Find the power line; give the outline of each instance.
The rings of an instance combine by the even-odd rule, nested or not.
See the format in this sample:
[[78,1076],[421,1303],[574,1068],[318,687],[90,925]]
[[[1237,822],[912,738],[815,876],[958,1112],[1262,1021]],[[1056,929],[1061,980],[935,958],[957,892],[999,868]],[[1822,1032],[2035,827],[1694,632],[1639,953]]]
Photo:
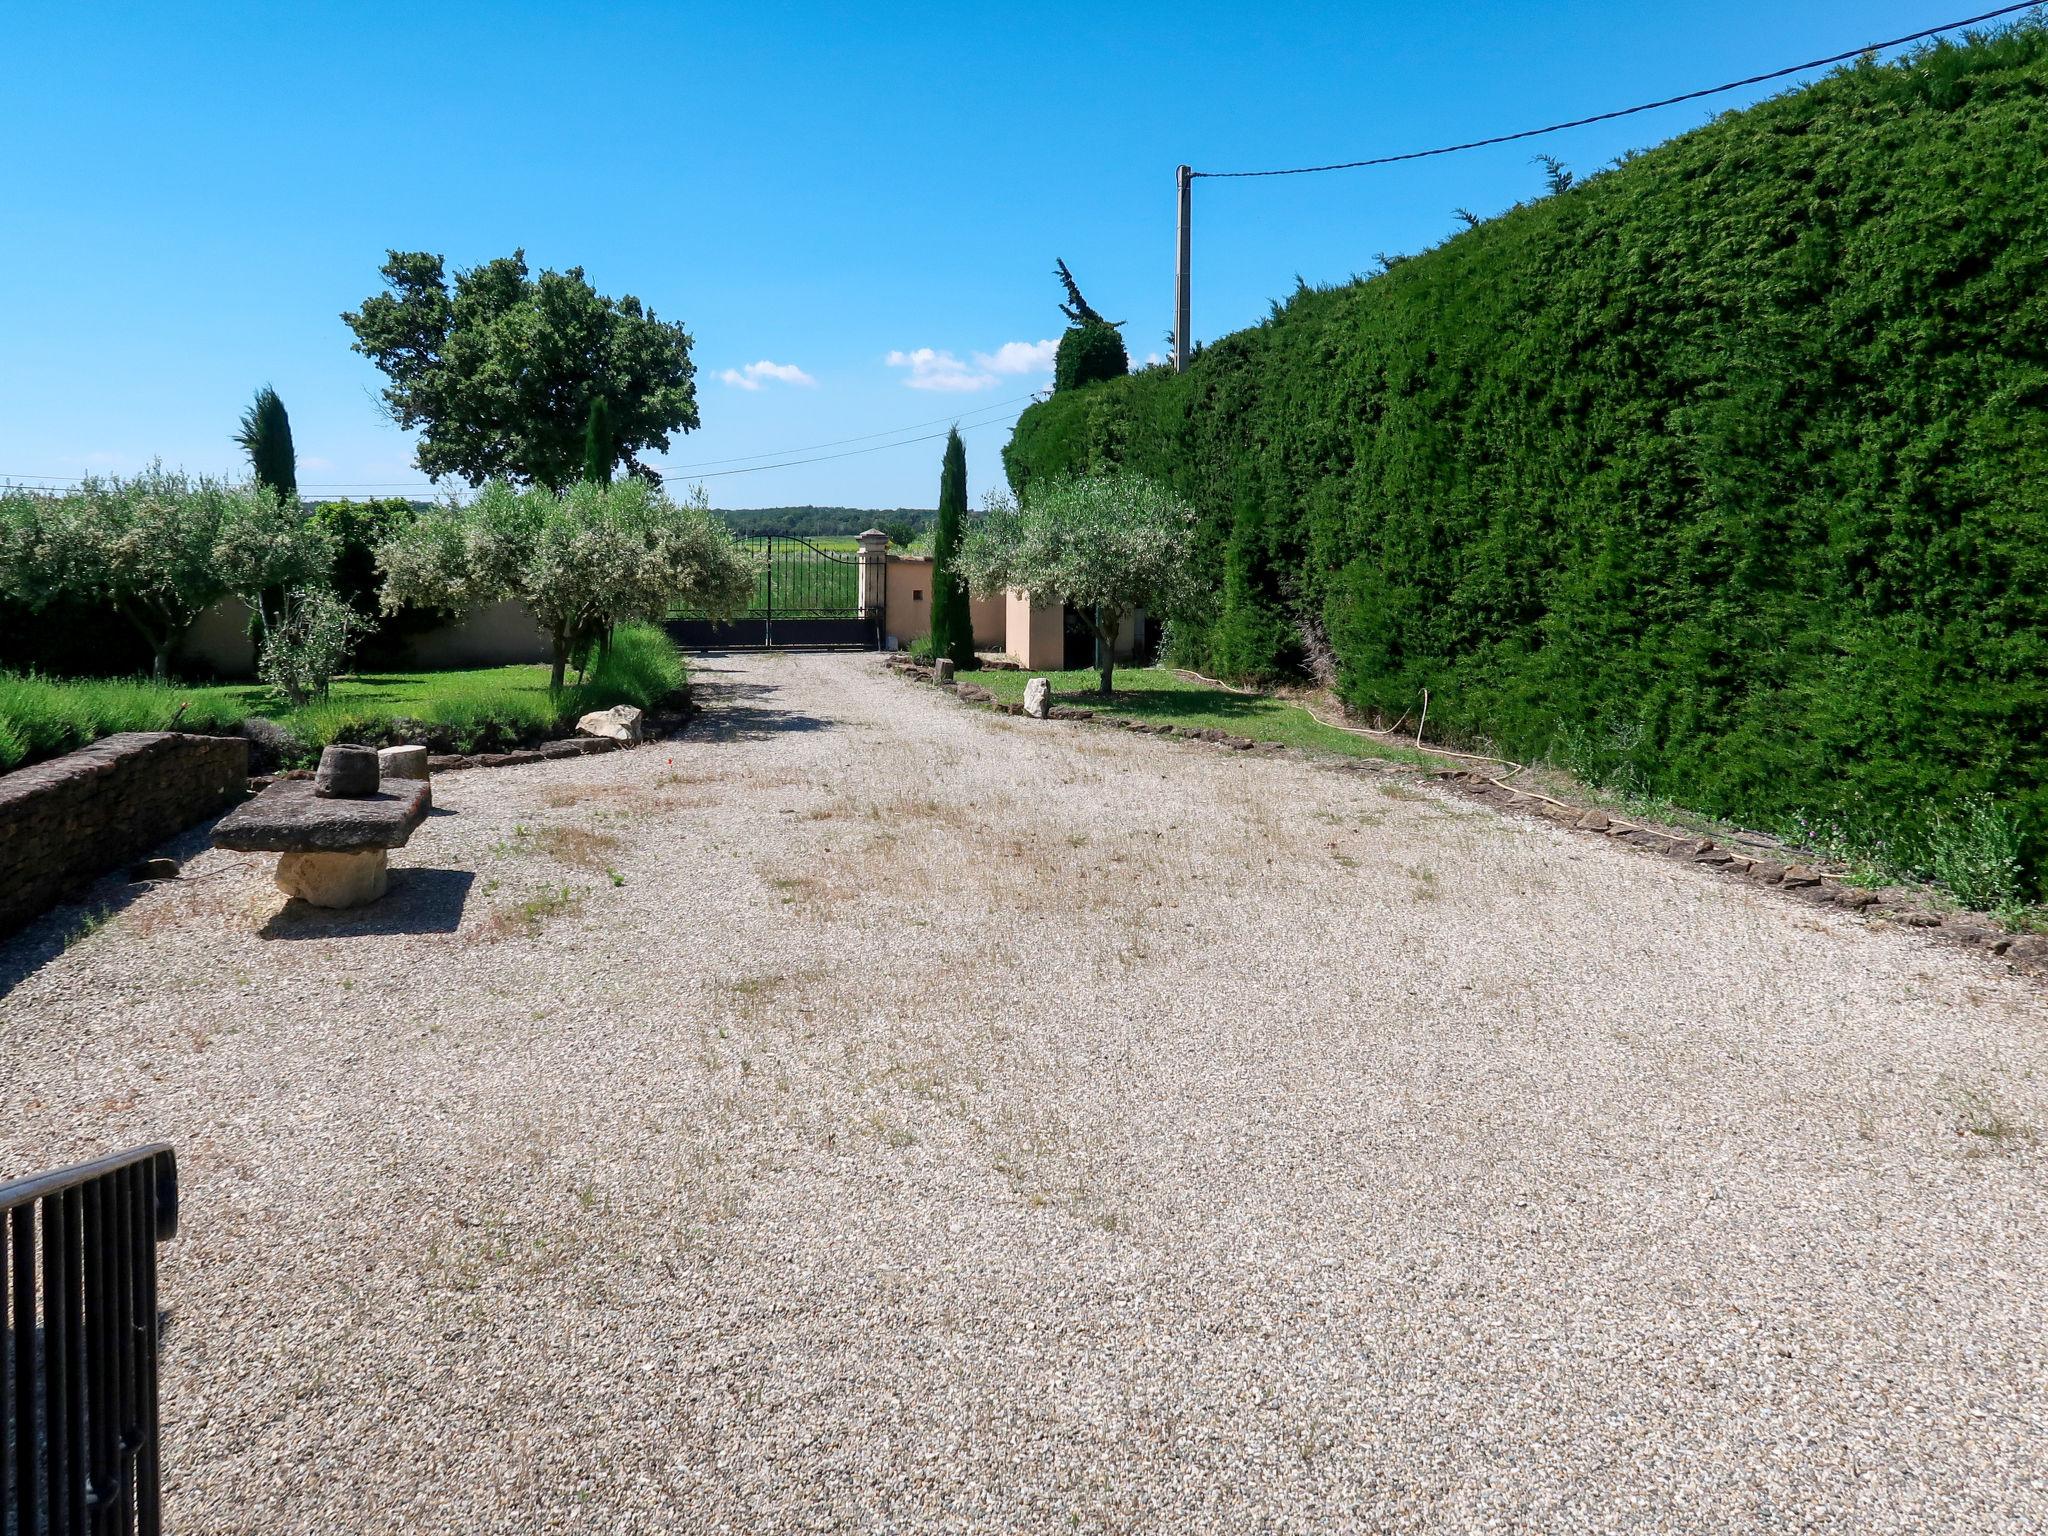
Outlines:
[[1302,175],[1407,162],[1523,140],[1647,112],[1769,82],[1923,40],[1972,25],[2039,8],[2043,0],[2025,1],[1889,40],[1872,43],[1821,58],[1656,101],[1532,129],[1425,150],[1338,163],[1271,170],[1219,172],[1192,170],[1189,176],[1212,179],[1236,179]]
[[761,454],[737,456],[716,460],[700,461],[696,464],[663,466],[664,473],[685,471],[694,468],[743,463],[790,453],[803,453],[891,436],[944,422],[956,424],[967,416],[979,415],[1013,404],[1019,404],[1035,398],[1038,391],[992,403],[960,415],[945,416],[895,429],[810,445],[803,445]]
[[[715,470],[707,474],[682,474],[682,467],[671,466],[662,470],[665,478],[673,477],[697,480],[755,473],[852,457],[944,438],[948,433],[940,432],[845,451],[740,468]],[[409,486],[394,483],[384,485],[356,484],[349,489],[380,489],[393,492],[410,489],[439,490],[439,486],[425,485]],[[1011,416],[970,423],[959,430],[970,431],[985,427],[1010,425],[1019,413],[1012,412]],[[342,488],[332,484],[322,485],[308,483],[301,490],[318,491]],[[0,482],[28,479],[48,479],[54,477],[14,476],[0,473]],[[63,488],[50,486],[30,486],[29,489],[40,490]],[[856,438],[840,441],[861,441]]]
[[[812,458],[780,460],[774,463],[754,464],[750,461],[890,437],[944,421],[967,432],[981,427],[1008,424],[1017,415],[972,422],[966,419],[1037,398],[1037,391],[989,404],[959,416],[945,416],[895,429],[816,444],[687,465],[658,465],[665,478],[673,476],[689,479],[717,478],[845,458],[940,439],[948,434],[935,433]],[[410,491],[436,491],[443,488],[431,482],[308,482],[303,482],[300,489],[313,492],[359,490],[395,493]],[[83,483],[83,477],[64,477],[0,472],[0,483],[51,482],[44,485],[30,485],[28,489],[57,489],[74,487]],[[692,473],[700,467],[750,463],[748,468],[715,469],[703,475]]]
[[[922,442],[934,441],[949,435],[942,432],[915,438],[811,458],[793,460],[748,468],[721,470],[705,475],[684,477],[690,479],[704,479],[753,473],[849,457]],[[973,424],[960,430],[969,431],[984,427],[1009,425],[1017,418],[1013,415],[1007,418],[999,418]]]

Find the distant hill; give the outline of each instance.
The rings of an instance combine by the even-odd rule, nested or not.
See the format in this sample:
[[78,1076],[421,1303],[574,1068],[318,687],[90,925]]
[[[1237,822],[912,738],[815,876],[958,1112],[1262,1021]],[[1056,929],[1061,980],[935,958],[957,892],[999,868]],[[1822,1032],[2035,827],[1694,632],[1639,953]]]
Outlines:
[[736,533],[813,537],[857,534],[871,528],[881,528],[895,536],[900,528],[922,533],[930,527],[936,514],[933,509],[870,509],[808,505],[757,509],[718,510],[716,514]]

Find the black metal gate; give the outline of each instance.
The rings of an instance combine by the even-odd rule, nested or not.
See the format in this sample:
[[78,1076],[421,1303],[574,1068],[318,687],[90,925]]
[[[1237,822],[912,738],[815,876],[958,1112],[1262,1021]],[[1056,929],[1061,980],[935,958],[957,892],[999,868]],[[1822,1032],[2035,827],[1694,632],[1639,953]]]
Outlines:
[[161,1530],[158,1416],[158,1312],[156,1245],[174,1234],[177,1220],[177,1166],[170,1146],[154,1145],[80,1166],[0,1185],[0,1422],[0,1476],[5,1532],[153,1536]]
[[742,535],[736,541],[759,562],[753,602],[738,618],[718,622],[698,611],[678,610],[670,616],[665,628],[680,646],[702,649],[786,647],[878,649],[881,643],[882,605],[879,589],[863,600],[862,555],[858,549],[830,549],[800,537],[777,535]]

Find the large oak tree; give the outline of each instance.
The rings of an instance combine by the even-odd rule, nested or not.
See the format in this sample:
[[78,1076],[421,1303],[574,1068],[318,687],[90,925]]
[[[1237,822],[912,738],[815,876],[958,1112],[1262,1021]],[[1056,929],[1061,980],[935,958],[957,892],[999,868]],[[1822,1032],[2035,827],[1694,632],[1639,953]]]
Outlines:
[[450,285],[441,255],[391,251],[381,271],[387,288],[342,317],[357,336],[354,345],[391,379],[383,396],[397,425],[420,433],[416,463],[432,478],[459,476],[474,486],[500,476],[559,489],[581,478],[593,403],[602,399],[613,439],[613,461],[642,477],[658,479],[637,455],[670,447],[671,436],[699,426],[690,337],[681,324],[663,322],[631,294],[615,300],[597,293],[579,268],[530,276],[523,250],[456,273]]

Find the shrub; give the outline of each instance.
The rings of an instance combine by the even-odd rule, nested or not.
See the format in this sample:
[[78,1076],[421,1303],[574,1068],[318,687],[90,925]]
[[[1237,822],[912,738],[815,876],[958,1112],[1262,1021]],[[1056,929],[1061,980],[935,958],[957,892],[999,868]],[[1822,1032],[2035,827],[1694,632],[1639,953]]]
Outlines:
[[1937,816],[1929,833],[1932,873],[1965,906],[1980,911],[2003,911],[2019,905],[2022,892],[2021,846],[2016,821],[2009,810],[1979,795],[1965,802],[1953,812]]
[[1054,387],[1056,392],[1076,389],[1091,383],[1126,376],[1129,371],[1128,353],[1120,332],[1106,323],[1097,321],[1071,326],[1063,332],[1055,354]]
[[312,697],[326,698],[331,680],[342,671],[356,642],[369,627],[368,622],[335,594],[324,589],[293,589],[283,600],[280,618],[267,628],[258,657],[258,677],[294,705],[305,705]]
[[1390,718],[1413,710],[1426,687],[1436,729],[1533,758],[1576,731],[1593,743],[1640,731],[1626,757],[1646,793],[1764,825],[1850,803],[1888,823],[1987,796],[2011,810],[2030,868],[2048,848],[2048,249],[2047,30],[2027,26],[1882,65],[1867,61],[1688,134],[1358,283],[1298,293],[1265,323],[1212,344],[1183,373],[1151,372],[1054,397],[1025,411],[1004,457],[1019,494],[1060,473],[1122,467],[1168,484],[1198,511],[1192,559],[1207,581],[1177,621],[1176,643],[1249,672],[1287,665],[1287,631],[1328,635],[1347,703]]

